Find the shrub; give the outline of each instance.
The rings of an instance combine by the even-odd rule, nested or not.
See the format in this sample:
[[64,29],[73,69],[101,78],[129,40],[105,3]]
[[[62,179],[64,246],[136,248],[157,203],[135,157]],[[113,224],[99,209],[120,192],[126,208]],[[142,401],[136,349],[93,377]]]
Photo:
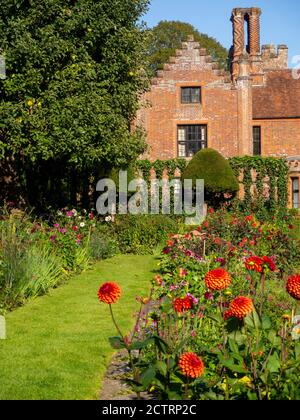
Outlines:
[[198,179],[203,179],[205,186],[205,200],[213,205],[218,204],[223,201],[227,201],[229,196],[233,197],[239,189],[239,185],[233,171],[230,166],[228,161],[219,153],[212,149],[203,149],[194,156],[183,173],[183,179],[192,179],[194,183]]
[[167,216],[161,215],[128,215],[117,217],[116,222],[113,226],[118,242],[120,249],[124,253],[132,253],[145,255],[154,252],[157,247],[165,240],[167,239],[169,233],[177,232],[178,228],[176,220]]
[[119,253],[118,244],[116,240],[110,237],[111,233],[97,230],[92,233],[89,246],[90,255],[95,259],[98,260],[110,258]]

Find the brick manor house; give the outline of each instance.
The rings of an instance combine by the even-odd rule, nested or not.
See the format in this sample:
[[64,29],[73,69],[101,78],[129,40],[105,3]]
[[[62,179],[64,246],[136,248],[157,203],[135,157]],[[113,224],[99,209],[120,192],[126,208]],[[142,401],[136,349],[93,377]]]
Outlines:
[[257,8],[237,8],[232,11],[233,37],[233,46],[230,53],[231,67],[230,72],[218,69],[218,64],[191,36],[182,46],[152,81],[151,88],[142,98],[142,107],[137,116],[137,123],[146,129],[149,149],[145,157],[153,161],[157,159],[190,158],[200,149],[208,147],[214,148],[226,157],[249,155],[284,157],[290,162],[290,206],[299,209],[300,159],[300,81],[288,67],[288,49],[286,45],[279,45],[277,49],[272,45],[260,45],[260,20],[261,10]]

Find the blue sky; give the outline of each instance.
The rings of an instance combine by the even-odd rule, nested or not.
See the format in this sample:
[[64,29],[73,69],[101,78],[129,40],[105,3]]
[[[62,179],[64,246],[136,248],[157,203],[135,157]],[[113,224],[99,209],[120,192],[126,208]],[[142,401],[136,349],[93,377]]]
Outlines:
[[226,47],[229,48],[232,44],[232,28],[229,19],[231,14],[231,10],[235,7],[259,7],[262,9],[261,24],[261,44],[287,44],[289,48],[289,53],[290,63],[293,56],[300,55],[300,0],[248,0],[248,1],[236,0],[151,0],[151,5],[149,11],[143,19],[150,28],[162,20],[179,20],[193,24],[199,31],[214,37]]

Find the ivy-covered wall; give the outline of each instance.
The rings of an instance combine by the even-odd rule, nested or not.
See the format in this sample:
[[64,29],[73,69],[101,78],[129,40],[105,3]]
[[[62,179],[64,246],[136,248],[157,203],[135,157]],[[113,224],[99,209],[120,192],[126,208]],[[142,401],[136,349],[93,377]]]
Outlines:
[[[251,212],[262,213],[269,212],[274,213],[286,209],[288,202],[288,178],[289,168],[287,162],[283,159],[268,157],[254,157],[247,156],[243,157],[237,157],[229,159],[230,164],[241,185],[241,192],[236,204],[246,212]],[[170,179],[174,179],[176,170],[182,172],[186,167],[188,163],[185,159],[172,159],[167,161],[158,160],[151,162],[148,160],[140,160],[137,165],[138,169],[141,173],[144,179],[150,182],[151,176],[151,171],[155,171],[157,180],[162,178],[165,170],[166,170]]]

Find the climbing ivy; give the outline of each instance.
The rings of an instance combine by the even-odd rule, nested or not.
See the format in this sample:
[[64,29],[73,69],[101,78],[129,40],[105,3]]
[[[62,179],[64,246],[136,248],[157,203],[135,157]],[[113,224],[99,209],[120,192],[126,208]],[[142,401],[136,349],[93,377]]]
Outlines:
[[[269,157],[265,158],[261,157],[247,157],[236,157],[229,160],[234,171],[237,177],[243,172],[243,183],[245,194],[244,198],[240,204],[245,212],[249,212],[254,211],[258,213],[264,213],[267,211],[274,213],[286,209],[288,202],[288,175],[289,169],[285,160],[277,158]],[[264,185],[267,184],[269,189],[268,194],[264,194]],[[256,194],[252,195],[251,188],[256,187]],[[256,180],[251,176],[256,172]]]
[[155,171],[157,179],[162,179],[164,171],[167,170],[170,179],[174,179],[175,177],[174,175],[177,168],[181,172],[185,169],[187,165],[187,161],[183,159],[171,159],[169,160],[156,160],[155,162],[151,162],[148,160],[139,160],[136,165],[138,170],[140,170],[145,180],[150,181],[150,172],[153,168]]
[[[238,200],[238,207],[247,213],[255,212],[259,215],[263,216],[269,213],[282,212],[286,209],[288,201],[288,175],[289,169],[287,163],[284,159],[269,157],[254,157],[247,156],[243,157],[238,157],[230,158],[229,162],[235,174],[238,178],[242,175],[242,182],[244,189],[244,198]],[[169,160],[157,160],[153,163],[148,160],[139,160],[137,163],[137,168],[142,174],[145,180],[150,184],[150,171],[154,168],[157,179],[162,179],[164,170],[167,170],[170,180],[174,179],[176,168],[183,172],[188,163],[185,159],[171,159]]]

